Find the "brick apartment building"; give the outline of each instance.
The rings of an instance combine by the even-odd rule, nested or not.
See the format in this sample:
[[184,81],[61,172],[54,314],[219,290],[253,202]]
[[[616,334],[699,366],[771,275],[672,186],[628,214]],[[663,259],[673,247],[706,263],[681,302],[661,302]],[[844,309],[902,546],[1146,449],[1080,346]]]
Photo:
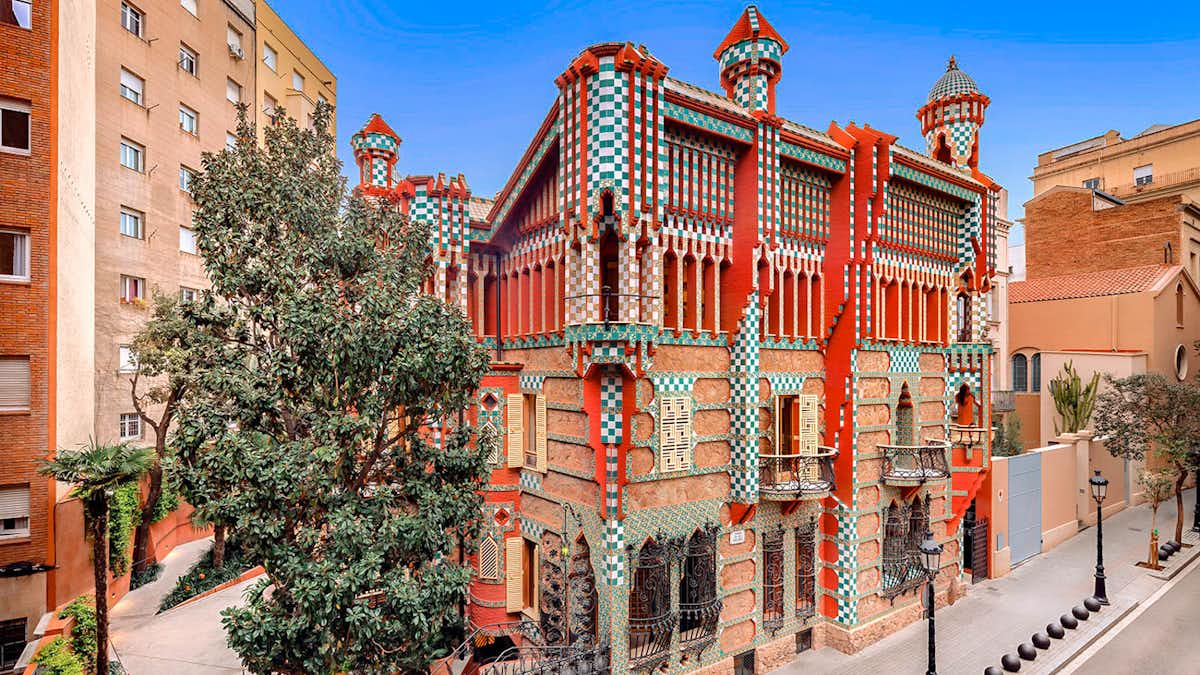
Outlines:
[[986,572],[986,512],[977,548],[963,550],[964,521],[990,461],[990,344],[987,338],[999,187],[978,169],[979,132],[989,100],[952,59],[918,113],[927,148],[910,151],[885,132],[852,124],[817,131],[777,115],[775,94],[788,44],[755,7],[749,7],[716,51],[723,94],[682,82],[643,47],[613,42],[586,47],[554,81],[559,93],[503,190],[492,200],[476,198],[463,176],[402,176],[397,168],[401,140],[377,114],[352,138],[363,190],[432,223],[434,271],[426,290],[462,307],[494,357],[473,417],[503,436],[485,495],[486,522],[468,605],[475,659],[504,652],[620,672],[769,669],[812,643],[853,652],[920,617],[922,572],[914,548],[929,527],[945,548],[937,581],[939,602],[962,594],[967,574]]

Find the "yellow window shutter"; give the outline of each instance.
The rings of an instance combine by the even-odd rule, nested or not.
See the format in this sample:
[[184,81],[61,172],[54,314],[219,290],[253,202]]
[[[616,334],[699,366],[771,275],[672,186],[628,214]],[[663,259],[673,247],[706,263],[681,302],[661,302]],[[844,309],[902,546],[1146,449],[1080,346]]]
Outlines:
[[523,608],[522,585],[523,559],[523,537],[515,536],[505,540],[506,557],[505,564],[506,612],[521,612]]
[[523,463],[523,399],[521,394],[507,394],[506,399],[506,422],[507,452],[507,467],[512,468],[520,468]]
[[691,402],[688,396],[673,396],[660,398],[660,436],[659,440],[660,460],[660,471],[665,473],[686,470],[691,466],[691,441],[692,435]]
[[[799,444],[799,455],[816,455],[818,451],[819,432],[818,419],[818,397],[814,395],[800,395],[799,400],[799,424],[798,428]],[[819,467],[814,463],[805,463],[804,468],[805,478],[810,481],[818,481],[820,477]]]
[[544,395],[538,394],[535,401],[535,414],[536,462],[536,470],[543,473],[547,471],[547,419],[546,400]]

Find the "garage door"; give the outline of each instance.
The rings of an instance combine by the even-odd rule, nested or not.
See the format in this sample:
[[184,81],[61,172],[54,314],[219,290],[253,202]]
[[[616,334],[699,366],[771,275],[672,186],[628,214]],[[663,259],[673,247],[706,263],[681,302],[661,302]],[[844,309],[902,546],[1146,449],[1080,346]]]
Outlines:
[[1014,456],[1008,459],[1009,479],[1009,528],[1011,563],[1014,565],[1041,552],[1041,453]]

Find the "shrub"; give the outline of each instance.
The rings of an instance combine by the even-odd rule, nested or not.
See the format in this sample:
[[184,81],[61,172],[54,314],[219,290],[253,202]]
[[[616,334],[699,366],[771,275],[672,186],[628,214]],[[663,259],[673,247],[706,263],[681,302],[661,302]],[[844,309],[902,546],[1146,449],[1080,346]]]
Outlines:
[[178,482],[175,472],[175,464],[168,459],[163,461],[163,469],[162,490],[153,512],[151,522],[156,524],[168,516],[180,506],[180,498]]
[[130,586],[130,590],[134,590],[154,581],[158,579],[164,567],[161,563],[156,563],[147,567],[139,573],[135,570],[131,577]]
[[239,546],[231,541],[227,547],[224,566],[214,569],[212,562],[212,550],[207,551],[177,582],[175,588],[162,599],[159,610],[164,611],[208,590],[235,578],[252,566],[253,564]]
[[38,673],[42,675],[85,675],[85,664],[73,650],[65,638],[59,636],[41,648],[33,658],[32,661],[39,666]]
[[1021,440],[1021,431],[1022,427],[1020,419],[1015,413],[1011,413],[1006,416],[1003,424],[997,428],[993,446],[993,456],[1004,457],[1019,455],[1023,449],[1023,444]]
[[65,607],[59,614],[59,618],[73,618],[75,622],[71,637],[71,647],[74,652],[86,666],[88,671],[93,670],[95,656],[97,647],[97,622],[93,596],[82,594]]
[[137,481],[129,481],[117,487],[110,501],[109,514],[109,549],[110,567],[113,577],[120,577],[129,571],[132,553],[132,535],[140,520],[140,488]]

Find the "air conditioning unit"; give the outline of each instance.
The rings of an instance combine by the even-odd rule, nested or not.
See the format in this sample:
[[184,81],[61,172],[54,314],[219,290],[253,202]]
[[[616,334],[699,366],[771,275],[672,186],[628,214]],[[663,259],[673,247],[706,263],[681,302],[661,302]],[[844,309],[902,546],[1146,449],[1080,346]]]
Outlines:
[[244,59],[244,52],[241,46],[233,44],[228,44],[229,54],[238,60]]

